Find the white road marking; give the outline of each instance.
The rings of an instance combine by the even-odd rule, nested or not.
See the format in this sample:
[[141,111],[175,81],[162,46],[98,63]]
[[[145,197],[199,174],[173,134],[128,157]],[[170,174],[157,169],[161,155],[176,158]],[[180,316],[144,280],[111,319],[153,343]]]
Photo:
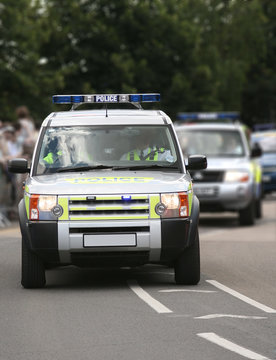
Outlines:
[[226,286],[214,280],[206,280],[206,282],[207,282],[218,288],[223,291],[253,306],[265,312],[270,313],[276,313],[276,310],[260,303]]
[[200,290],[184,289],[170,289],[166,290],[159,290],[158,292],[166,293],[181,292],[187,292],[204,293],[216,293],[217,291],[204,290]]
[[226,317],[229,318],[248,319],[267,319],[267,317],[253,316],[238,315],[226,314],[209,314],[211,315],[207,315],[198,317],[194,317],[194,319],[207,319],[224,318]]
[[269,360],[268,358],[264,356],[247,349],[247,348],[238,345],[221,337],[214,333],[198,333],[197,335],[213,343],[226,349],[236,353],[249,359],[256,360]]
[[158,313],[171,313],[174,312],[155,299],[150,295],[143,289],[141,288],[136,280],[128,280],[128,285],[133,292],[141,299],[145,302]]

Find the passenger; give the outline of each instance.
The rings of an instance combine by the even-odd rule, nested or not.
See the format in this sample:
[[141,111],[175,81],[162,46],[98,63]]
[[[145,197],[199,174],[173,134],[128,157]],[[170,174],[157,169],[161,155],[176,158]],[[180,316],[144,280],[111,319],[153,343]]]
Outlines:
[[235,137],[231,136],[232,137],[226,137],[225,141],[223,145],[223,152],[226,154],[233,154],[238,155],[242,153],[242,149],[241,145],[237,140]]
[[171,152],[163,147],[160,147],[155,144],[151,145],[152,139],[149,134],[145,135],[146,134],[141,134],[135,138],[135,147],[130,151],[122,156],[120,160],[139,161],[164,161],[173,162],[173,157],[171,154]]

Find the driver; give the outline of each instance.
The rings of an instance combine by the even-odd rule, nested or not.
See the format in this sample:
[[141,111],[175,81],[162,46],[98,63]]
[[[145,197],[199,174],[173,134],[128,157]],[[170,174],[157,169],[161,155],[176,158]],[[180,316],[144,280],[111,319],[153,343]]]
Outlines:
[[173,162],[173,157],[171,154],[170,150],[168,150],[163,147],[159,147],[156,145],[151,145],[152,140],[154,137],[149,133],[143,133],[136,136],[134,144],[135,144],[133,149],[121,157],[121,160],[138,161],[164,161]]
[[51,140],[50,141],[45,152],[47,155],[42,159],[49,165],[51,165],[57,162],[58,159],[62,156],[62,152],[58,147],[58,141],[57,137],[56,137]]

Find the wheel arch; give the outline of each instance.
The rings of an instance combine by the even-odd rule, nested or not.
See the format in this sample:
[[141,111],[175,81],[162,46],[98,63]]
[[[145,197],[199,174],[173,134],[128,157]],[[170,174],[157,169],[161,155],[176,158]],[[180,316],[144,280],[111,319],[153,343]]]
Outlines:
[[196,195],[193,195],[192,207],[191,211],[190,220],[190,225],[188,235],[187,247],[191,246],[194,242],[196,238],[196,234],[198,229],[199,218],[200,208],[200,203]]

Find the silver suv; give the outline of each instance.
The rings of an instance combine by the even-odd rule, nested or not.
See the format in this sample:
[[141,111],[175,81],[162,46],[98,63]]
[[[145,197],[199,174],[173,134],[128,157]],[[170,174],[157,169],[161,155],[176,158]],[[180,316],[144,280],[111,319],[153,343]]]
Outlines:
[[176,130],[182,150],[185,156],[200,153],[206,155],[208,162],[208,169],[203,171],[189,171],[194,181],[194,190],[200,201],[201,211],[237,211],[239,214],[239,220],[241,225],[253,225],[256,217],[260,218],[262,214],[261,209],[261,169],[258,162],[253,159],[260,155],[258,149],[250,150],[243,126],[238,124],[202,123],[198,124],[180,125],[176,126]]
[[51,113],[43,122],[30,167],[26,159],[13,159],[8,166],[10,171],[20,173],[30,173],[25,185],[24,197],[19,205],[20,225],[22,236],[22,285],[26,288],[44,287],[46,281],[45,271],[48,267],[69,265],[86,266],[135,266],[150,263],[169,264],[174,266],[176,284],[197,284],[200,278],[199,238],[198,233],[199,201],[193,193],[191,178],[186,169],[205,169],[207,165],[205,156],[192,156],[185,167],[181,150],[170,118],[163,111],[141,110],[140,102],[157,101],[161,96],[157,94],[101,94],[99,95],[76,95],[54,96],[54,102],[72,104],[74,108],[83,103],[102,103],[106,106],[110,103],[132,103],[140,108],[135,109],[71,111]]

